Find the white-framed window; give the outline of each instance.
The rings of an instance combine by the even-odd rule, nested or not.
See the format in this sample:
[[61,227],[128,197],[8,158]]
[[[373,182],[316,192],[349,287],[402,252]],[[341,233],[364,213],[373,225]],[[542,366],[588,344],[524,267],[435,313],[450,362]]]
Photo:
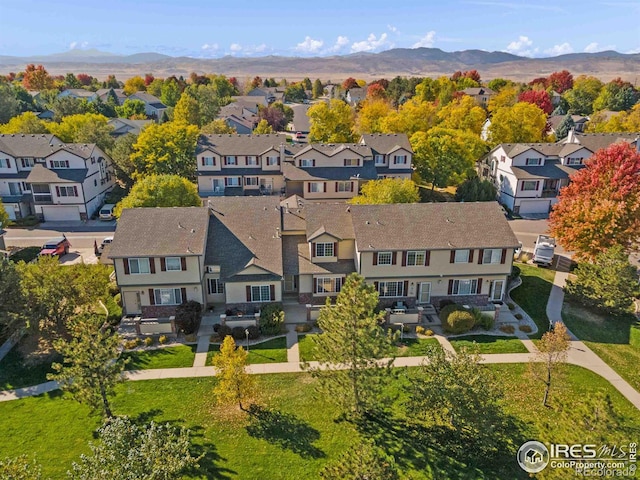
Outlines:
[[313,167],[314,165],[314,160],[312,159],[300,159],[299,166],[302,167]]
[[279,164],[278,163],[279,157],[275,156],[268,156],[267,159],[267,165],[271,165],[270,166]]
[[271,300],[270,287],[269,285],[254,285],[250,287],[251,291],[251,302],[265,302]]
[[406,260],[407,266],[424,266],[426,259],[426,251],[408,251]]
[[398,156],[394,156],[394,164],[406,164],[407,162],[407,156],[405,155],[396,155]]
[[171,288],[167,289],[154,289],[155,305],[178,305],[182,303],[182,294],[180,288]]
[[377,263],[379,265],[392,265],[392,252],[378,252],[377,255],[378,258]]
[[22,194],[21,183],[19,182],[8,182],[9,190],[9,194],[15,196],[20,195]]
[[229,186],[231,187],[236,186],[236,187],[241,185],[241,177],[225,177],[225,186]]
[[309,185],[309,192],[315,193],[319,193],[324,192],[324,183],[322,182],[310,182]]
[[500,157],[500,162],[504,162],[506,161],[506,157],[504,155]]
[[353,159],[344,159],[344,166],[359,166],[359,159],[355,158],[351,158]]
[[258,160],[256,156],[247,156],[246,159],[246,165],[251,166],[257,166],[258,164]]
[[182,266],[181,259],[180,257],[166,257],[165,260],[165,267],[166,271],[180,271],[182,270]]
[[0,168],[10,168],[10,159],[4,158],[0,158]]
[[524,191],[533,191],[537,190],[538,186],[538,181],[523,181],[521,186],[521,190]]
[[224,284],[220,279],[214,278],[209,278],[208,280],[207,278],[208,293],[211,294],[223,294],[224,292]]
[[225,156],[225,165],[237,165],[237,157],[235,156]]
[[453,284],[452,295],[472,295],[477,293],[477,279],[468,279],[464,280],[460,279],[461,280],[454,280]]
[[58,196],[63,197],[73,197],[77,196],[77,188],[72,186],[59,186],[61,187],[57,187],[57,192]]
[[339,192],[350,192],[352,191],[351,186],[351,182],[345,181],[341,182],[336,182],[336,190]]
[[21,164],[22,168],[31,168],[35,165],[35,161],[34,158],[21,158]]
[[69,168],[69,161],[67,160],[51,160],[50,163],[51,168]]
[[202,157],[202,165],[205,166],[214,166],[214,158],[212,157]]
[[378,282],[378,292],[380,297],[399,297],[404,296],[404,281],[388,281],[386,282]]
[[583,163],[583,158],[581,157],[568,157],[567,160],[567,165],[582,165]]
[[462,249],[460,250],[455,250],[454,261],[454,263],[468,263],[469,261],[469,255],[470,253],[468,249]]
[[258,177],[244,177],[245,185],[246,186],[257,186],[258,184]]
[[376,154],[374,157],[375,165],[384,165],[385,163],[384,159],[384,155]]
[[541,165],[542,161],[542,159],[540,158],[526,158],[525,161],[525,165],[530,166],[537,166]]
[[128,258],[129,268],[129,274],[150,274],[150,264],[148,258]]
[[484,264],[495,264],[500,263],[502,256],[502,249],[485,249],[483,253],[483,257],[482,262]]
[[316,285],[316,293],[339,293],[342,285],[342,277],[335,278],[323,277],[319,277],[315,279]]
[[333,257],[335,253],[334,250],[334,243],[328,242],[324,243],[315,243],[315,257]]

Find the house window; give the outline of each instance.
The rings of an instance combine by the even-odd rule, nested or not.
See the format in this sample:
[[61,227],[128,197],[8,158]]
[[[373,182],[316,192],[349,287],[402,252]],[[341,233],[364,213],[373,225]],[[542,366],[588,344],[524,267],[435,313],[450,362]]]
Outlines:
[[454,263],[468,263],[469,261],[469,250],[467,249],[463,249],[461,250],[455,250]]
[[279,162],[279,157],[274,156],[270,156],[268,157],[267,158],[267,165],[277,165]]
[[129,270],[130,274],[150,274],[150,266],[148,258],[130,258],[128,260],[129,266]]
[[390,282],[379,282],[378,287],[379,297],[399,297],[404,296],[404,282],[400,281],[392,281]]
[[10,182],[8,183],[9,187],[9,191],[10,195],[15,195],[13,196],[21,195],[21,184],[18,182]]
[[407,251],[407,266],[425,266],[426,251]]
[[225,165],[237,165],[237,157],[235,156],[226,156],[225,159]]
[[33,167],[35,163],[33,158],[21,158],[21,164],[22,168],[31,168]]
[[315,162],[314,161],[313,159],[300,159],[300,163],[299,166],[302,167],[313,167]]
[[251,296],[251,302],[265,302],[271,300],[270,287],[269,285],[261,285],[257,286],[250,286]]
[[168,289],[154,289],[155,305],[178,305],[182,303],[182,296],[180,288],[172,288]]
[[533,191],[537,190],[539,181],[523,181],[521,186],[521,190],[524,191]]
[[483,253],[482,264],[497,264],[501,262],[502,254],[502,249],[485,249]]
[[342,278],[334,278],[320,277],[315,279],[316,283],[316,293],[339,293],[342,285]]
[[256,156],[247,156],[246,159],[246,165],[251,166],[256,166],[258,165],[258,161]]
[[73,197],[77,196],[77,188],[72,186],[62,186],[60,187],[56,187],[56,192],[58,196],[63,197]]
[[583,163],[583,158],[581,157],[569,157],[567,160],[567,165],[582,165]]
[[213,278],[209,278],[208,280],[207,278],[208,292],[210,294],[224,294],[224,283],[219,279]]
[[166,271],[180,271],[182,270],[181,259],[178,257],[169,257],[165,258],[165,267]]
[[454,280],[453,284],[452,295],[471,295],[477,293],[477,279],[471,280]]
[[351,186],[352,186],[351,182],[336,182],[336,191],[339,192],[351,192],[352,190]]
[[225,177],[225,186],[236,187],[240,186],[240,181],[241,177]]
[[375,165],[384,165],[385,163],[384,159],[384,155],[375,155],[374,157]]
[[525,163],[525,165],[530,166],[537,166],[541,165],[542,161],[542,159],[540,158],[526,158]]
[[244,177],[245,185],[246,186],[257,186],[258,184],[258,177]]
[[214,166],[214,161],[213,157],[202,157],[202,166]]
[[315,243],[315,257],[333,257],[335,252],[334,251],[334,243]]
[[405,155],[397,155],[399,156],[394,156],[394,164],[406,164],[407,162],[407,156]]
[[50,163],[51,168],[69,168],[69,161],[67,160],[51,160]]
[[10,168],[10,160],[5,158],[0,158],[0,168]]
[[378,259],[377,260],[377,264],[380,265],[392,265],[392,252],[378,252],[377,255]]
[[324,183],[322,182],[310,182],[309,185],[309,192],[316,193],[324,192]]
[[344,166],[359,166],[359,159],[344,159]]

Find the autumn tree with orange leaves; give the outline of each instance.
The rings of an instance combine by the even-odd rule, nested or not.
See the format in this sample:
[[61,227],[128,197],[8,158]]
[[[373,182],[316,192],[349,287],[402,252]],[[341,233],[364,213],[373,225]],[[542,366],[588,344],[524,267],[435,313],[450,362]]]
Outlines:
[[565,248],[576,253],[579,259],[592,259],[598,254],[618,245],[628,251],[638,246],[640,227],[640,154],[630,144],[618,143],[596,152],[587,162],[587,166],[573,176],[569,185],[561,190],[558,201],[550,216],[550,231]]
[[35,66],[34,64],[28,64],[25,70],[23,78],[23,85],[26,90],[32,90],[39,91],[53,88],[54,83],[53,79],[42,65]]

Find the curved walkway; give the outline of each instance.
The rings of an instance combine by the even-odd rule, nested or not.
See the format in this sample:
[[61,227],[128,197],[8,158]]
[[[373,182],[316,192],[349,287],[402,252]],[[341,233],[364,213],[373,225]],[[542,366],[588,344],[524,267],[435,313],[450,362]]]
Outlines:
[[[637,408],[640,409],[640,394],[582,342],[569,332],[572,338],[570,350],[568,355],[567,362],[590,370],[604,378]],[[194,367],[125,371],[125,378],[131,381],[176,378],[207,377],[216,375],[215,367],[193,366]],[[303,365],[299,360],[297,336],[292,327],[287,335],[288,359],[287,363],[251,364],[247,368],[249,374],[295,373],[304,371]],[[552,323],[562,320],[561,314],[564,297],[563,287],[568,276],[566,272],[556,272],[553,285],[547,305],[547,315]],[[530,353],[494,354],[481,355],[481,362],[487,364],[510,363],[527,363],[536,360],[535,344],[527,338],[521,338]],[[0,392],[0,401],[8,401],[42,394],[58,389],[58,383],[53,381],[29,387]],[[397,357],[392,364],[397,367],[415,367],[421,365],[428,357]],[[447,338],[437,335],[437,339],[444,349],[455,354],[454,350]],[[318,362],[308,362],[309,367],[319,367]]]

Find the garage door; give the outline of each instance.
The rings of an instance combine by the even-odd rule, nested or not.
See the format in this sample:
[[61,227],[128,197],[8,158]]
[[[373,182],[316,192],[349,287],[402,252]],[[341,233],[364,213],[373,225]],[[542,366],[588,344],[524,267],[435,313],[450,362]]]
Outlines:
[[530,200],[526,201],[524,200],[520,202],[519,215],[528,214],[545,214],[549,213],[550,200]]
[[43,207],[44,221],[79,221],[80,219],[79,211],[77,206],[56,206],[54,207]]

